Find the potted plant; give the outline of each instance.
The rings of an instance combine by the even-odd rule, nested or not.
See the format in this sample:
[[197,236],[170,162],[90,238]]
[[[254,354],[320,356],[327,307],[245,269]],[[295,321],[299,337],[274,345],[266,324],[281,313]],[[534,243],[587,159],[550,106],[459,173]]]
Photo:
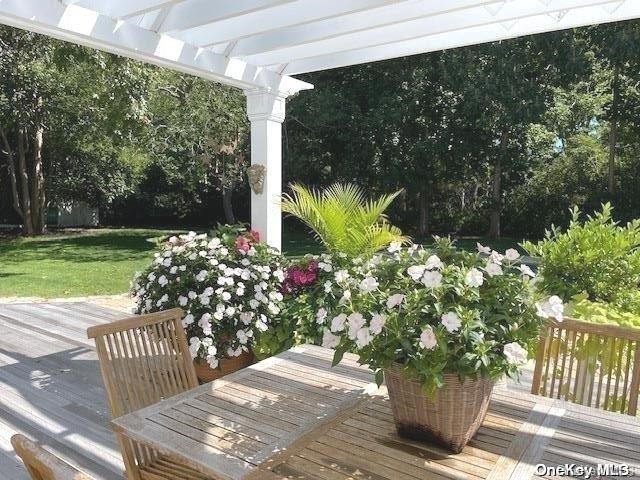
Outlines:
[[518,252],[512,248],[503,255],[481,246],[482,252],[474,253],[457,250],[447,239],[436,239],[433,251],[414,246],[405,249],[397,244],[390,246],[388,254],[376,262],[356,263],[347,275],[335,280],[337,293],[335,307],[319,314],[324,320],[323,346],[335,348],[334,364],[338,363],[347,350],[359,355],[360,362],[374,370],[377,383],[386,381],[395,422],[399,433],[413,438],[433,440],[459,453],[481,425],[487,410],[494,382],[503,375],[517,376],[519,365],[527,360],[527,347],[535,341],[545,317],[562,318],[562,302],[556,297],[538,302],[531,280],[535,275],[528,267],[518,262]]
[[206,382],[251,364],[254,358],[252,348],[262,334],[273,325],[280,312],[282,299],[281,286],[284,276],[278,252],[261,243],[257,232],[247,232],[243,227],[220,227],[210,235],[190,233],[169,238],[150,266],[133,281],[133,290],[137,303],[137,313],[149,313],[176,307],[182,308],[186,313],[182,321],[199,380]]

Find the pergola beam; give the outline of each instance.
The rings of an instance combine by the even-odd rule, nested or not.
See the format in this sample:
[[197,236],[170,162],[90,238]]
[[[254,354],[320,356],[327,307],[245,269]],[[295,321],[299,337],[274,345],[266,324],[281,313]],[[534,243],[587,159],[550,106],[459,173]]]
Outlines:
[[238,59],[233,59],[201,49],[179,40],[147,30],[129,22],[116,20],[100,13],[75,5],[65,6],[57,0],[0,0],[0,22],[20,28],[31,30],[57,38],[143,61],[245,89],[262,89],[282,92],[285,96],[301,90],[312,88],[311,84],[281,75],[276,72],[248,64]]
[[74,4],[103,14],[117,19],[130,17],[150,12],[183,0],[110,0],[107,2],[100,0],[66,0],[63,2],[69,5]]
[[392,25],[407,21],[468,8],[473,6],[501,4],[504,0],[450,0],[445,4],[428,0],[414,0],[408,2],[398,9],[396,5],[385,5],[374,9],[352,13],[344,16],[322,20],[309,24],[285,28],[239,40],[232,53],[235,56],[241,57],[273,52],[287,48],[310,44],[318,41],[330,39],[356,32],[365,32],[377,27]]
[[194,45],[203,47],[233,41],[261,33],[297,25],[301,25],[327,18],[338,17],[346,14],[389,4],[401,4],[409,0],[297,0],[293,2],[279,5],[268,9],[260,10],[243,15],[176,32],[172,35]]
[[212,9],[211,0],[185,0],[173,6],[157,31],[161,33],[169,33],[193,28],[227,19],[249,14],[284,4],[290,3],[297,0],[237,0],[230,2],[221,2]]
[[[379,44],[388,44],[425,37],[425,32],[429,32],[428,37],[458,31],[466,31],[471,28],[495,24],[507,23],[547,14],[555,14],[573,9],[577,6],[584,5],[585,0],[557,0],[541,6],[538,2],[530,0],[513,0],[505,4],[499,3],[474,5],[452,11],[443,12],[423,5],[414,5],[426,13],[420,18],[403,18],[400,14],[395,21],[386,23],[378,27],[370,24],[368,28],[330,38],[254,55],[244,55],[242,59],[257,65],[272,65],[289,63],[294,60],[357,50]],[[604,0],[586,0],[594,5],[601,5]],[[390,20],[394,19],[393,14],[388,14]],[[403,12],[410,9],[402,9]]]
[[[339,52],[318,55],[314,57],[296,59],[288,63],[277,65],[278,71],[290,75],[328,69],[447,49],[508,39],[516,37],[596,24],[626,20],[640,17],[640,1],[631,1],[610,0],[598,2],[594,5],[529,16],[522,19],[482,25],[441,33],[422,35],[408,40],[392,41],[382,38],[366,47],[351,49],[347,46]],[[555,4],[555,2],[544,2],[545,6]]]

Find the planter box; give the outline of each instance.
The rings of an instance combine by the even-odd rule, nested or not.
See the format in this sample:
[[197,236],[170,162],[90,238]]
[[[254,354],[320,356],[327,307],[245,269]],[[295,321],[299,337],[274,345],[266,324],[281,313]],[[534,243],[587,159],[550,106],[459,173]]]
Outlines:
[[406,378],[400,366],[394,366],[384,372],[394,418],[397,430],[400,435],[413,439],[435,442],[456,453],[460,452],[477,431],[485,417],[493,388],[493,381],[484,378],[468,379],[461,383],[457,374],[444,374],[445,385],[430,398],[425,394],[419,381]]

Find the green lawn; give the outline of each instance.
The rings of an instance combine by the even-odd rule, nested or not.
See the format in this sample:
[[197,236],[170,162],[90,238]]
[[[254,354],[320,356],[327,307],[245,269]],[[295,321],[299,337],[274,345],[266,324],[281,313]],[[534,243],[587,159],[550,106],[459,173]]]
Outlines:
[[0,296],[33,296],[49,298],[115,294],[127,292],[133,273],[148,264],[156,247],[153,239],[168,233],[161,230],[129,229],[106,229],[90,231],[80,234],[49,235],[42,237],[6,240],[0,238]]
[[[34,238],[0,239],[0,297],[43,297],[47,298],[118,294],[126,292],[133,274],[142,269],[149,263],[156,248],[155,240],[172,232],[168,230],[152,229],[98,229],[81,233],[55,234]],[[309,236],[300,232],[285,232],[283,250],[286,255],[295,256],[311,253],[318,253],[323,249]],[[512,238],[492,241],[481,238],[465,238],[458,241],[460,247],[475,250],[476,240],[502,251],[517,244]]]

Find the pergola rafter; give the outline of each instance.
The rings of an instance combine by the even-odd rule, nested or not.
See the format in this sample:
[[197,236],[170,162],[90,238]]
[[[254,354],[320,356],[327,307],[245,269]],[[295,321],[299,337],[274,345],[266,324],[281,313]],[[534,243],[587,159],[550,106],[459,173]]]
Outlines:
[[252,163],[267,166],[263,192],[252,192],[252,223],[270,244],[280,247],[281,224],[278,201],[281,185],[281,127],[286,97],[313,86],[290,75],[511,38],[524,35],[640,17],[640,0],[419,0],[19,0],[0,0],[0,22],[213,80],[243,89],[247,95],[252,138]]

